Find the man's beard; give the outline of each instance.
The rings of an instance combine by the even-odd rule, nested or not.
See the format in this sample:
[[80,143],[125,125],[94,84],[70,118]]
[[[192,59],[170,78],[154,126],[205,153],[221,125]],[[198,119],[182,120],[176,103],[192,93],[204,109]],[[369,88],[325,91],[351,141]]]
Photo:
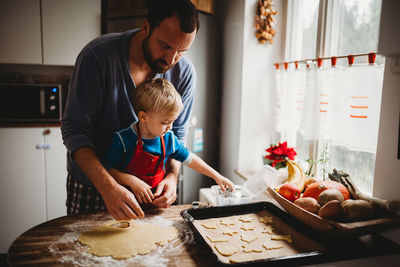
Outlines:
[[154,58],[150,49],[149,44],[149,40],[151,36],[151,34],[150,34],[143,40],[142,44],[142,48],[144,56],[145,59],[147,63],[155,73],[164,73],[170,69],[173,65],[169,65],[164,59],[154,59]]

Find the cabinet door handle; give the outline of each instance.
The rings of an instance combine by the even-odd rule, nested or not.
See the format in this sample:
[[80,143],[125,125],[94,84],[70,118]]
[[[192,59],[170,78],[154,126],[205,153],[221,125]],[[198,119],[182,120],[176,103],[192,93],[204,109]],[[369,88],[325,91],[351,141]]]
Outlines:
[[44,147],[45,150],[47,150],[51,149],[51,145],[49,144],[45,144]]
[[36,147],[36,149],[44,149],[44,145],[42,144],[37,144]]
[[51,130],[50,129],[46,129],[41,133],[45,136],[51,134]]

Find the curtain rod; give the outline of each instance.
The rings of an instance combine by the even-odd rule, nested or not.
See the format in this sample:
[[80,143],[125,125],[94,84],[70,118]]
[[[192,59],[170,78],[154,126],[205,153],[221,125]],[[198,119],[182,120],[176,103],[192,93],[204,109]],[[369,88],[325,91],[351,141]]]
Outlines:
[[321,60],[329,60],[329,59],[336,62],[336,59],[343,58],[348,58],[349,62],[354,62],[354,58],[357,57],[363,56],[367,56],[369,57],[369,61],[375,62],[376,52],[372,52],[368,53],[356,54],[352,54],[345,56],[340,56],[324,57],[311,59],[297,60],[295,61],[279,62],[273,64],[278,67],[279,65],[283,64],[285,65],[293,63],[297,64],[300,63],[307,63],[311,62],[316,61],[319,63],[323,61]]

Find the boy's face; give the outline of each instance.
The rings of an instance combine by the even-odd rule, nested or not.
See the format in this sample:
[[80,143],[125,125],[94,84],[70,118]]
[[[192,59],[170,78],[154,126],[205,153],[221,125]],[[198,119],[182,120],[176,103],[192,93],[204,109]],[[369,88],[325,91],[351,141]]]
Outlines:
[[177,118],[179,114],[167,114],[160,112],[143,112],[142,116],[139,115],[140,123],[142,125],[141,129],[141,133],[144,138],[154,138],[162,136],[172,129],[172,124]]
[[161,22],[159,26],[150,31],[149,25],[145,23],[143,27],[147,29],[147,35],[142,44],[143,53],[147,63],[156,73],[164,73],[178,62],[179,60],[191,46],[195,38],[196,30],[191,33],[186,33],[181,31],[179,25],[179,19],[175,16],[168,18]]

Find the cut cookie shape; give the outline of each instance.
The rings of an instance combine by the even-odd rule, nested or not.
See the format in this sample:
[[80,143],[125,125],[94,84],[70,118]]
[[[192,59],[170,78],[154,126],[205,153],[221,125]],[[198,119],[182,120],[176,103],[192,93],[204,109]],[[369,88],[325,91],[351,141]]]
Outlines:
[[208,229],[217,229],[217,222],[215,221],[207,221],[200,224],[202,225],[202,226]]
[[223,231],[223,235],[228,235],[233,236],[233,234],[237,234],[238,232],[237,230],[229,228],[228,228]]
[[288,243],[292,243],[293,240],[292,239],[290,234],[286,235],[273,235],[271,236],[271,240],[284,240],[288,242]]
[[230,225],[234,225],[235,223],[234,221],[228,218],[224,219],[221,219],[220,222],[221,225],[229,226]]
[[248,231],[251,230],[251,231],[255,229],[256,227],[256,226],[249,224],[242,224],[240,228],[241,229],[246,230],[244,231]]
[[273,233],[273,227],[270,225],[266,225],[261,232],[262,233],[274,234]]
[[262,245],[266,250],[279,249],[283,248],[283,246],[277,242],[264,242]]
[[246,245],[242,245],[243,249],[243,252],[248,253],[254,252],[259,253],[263,252],[264,250],[263,248],[258,245],[248,244]]
[[228,238],[223,236],[222,236],[206,235],[206,239],[207,237],[211,242],[215,243],[216,242],[227,242],[228,240]]
[[257,239],[259,237],[255,235],[241,235],[241,240],[245,242],[250,243]]
[[221,255],[226,256],[230,256],[238,252],[240,250],[237,247],[229,245],[222,244],[218,244],[214,246],[215,248]]
[[232,263],[238,263],[245,262],[253,260],[253,258],[252,254],[239,254],[235,255],[228,260]]
[[265,216],[261,217],[259,217],[259,222],[262,222],[266,224],[274,222],[273,221],[273,217]]
[[253,218],[249,216],[245,215],[247,216],[241,216],[239,217],[239,221],[241,221],[245,223],[247,223],[252,222]]

